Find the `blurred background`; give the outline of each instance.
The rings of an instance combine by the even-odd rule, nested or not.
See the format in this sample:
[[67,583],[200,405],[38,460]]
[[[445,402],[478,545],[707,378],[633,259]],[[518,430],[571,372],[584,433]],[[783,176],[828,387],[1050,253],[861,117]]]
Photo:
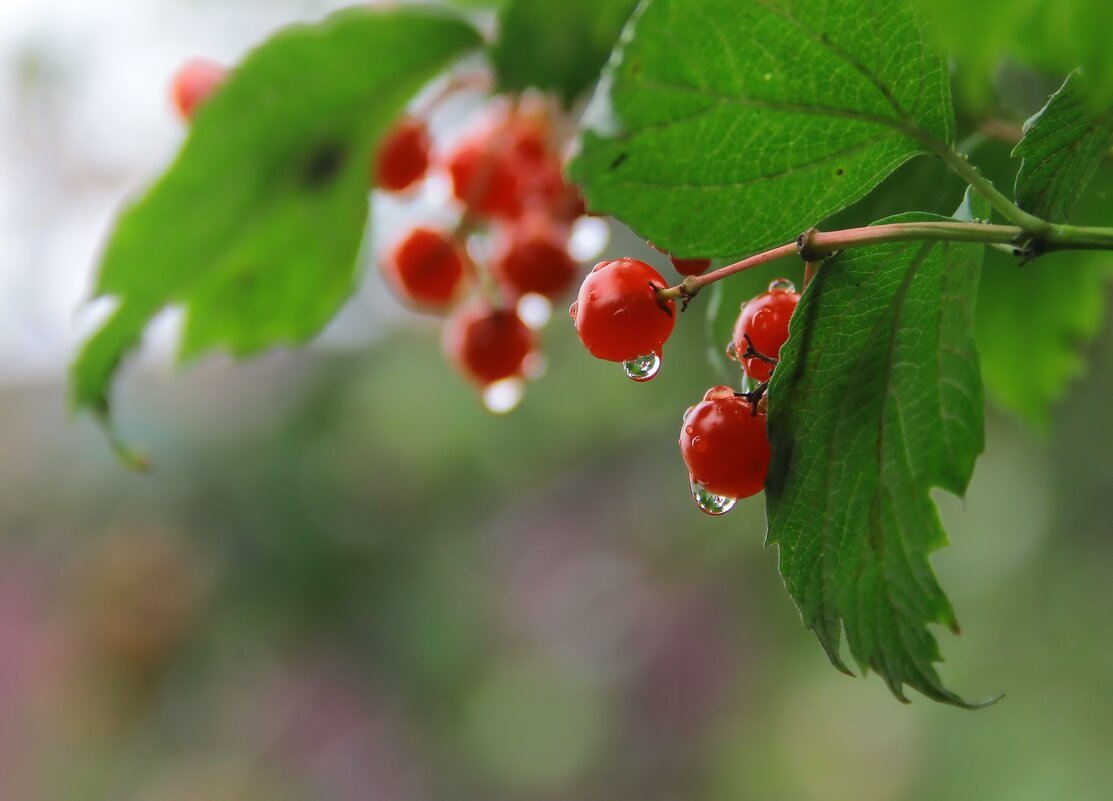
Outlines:
[[[1085,353],[1091,366],[1042,434],[991,411],[987,446],[966,501],[938,495],[953,545],[933,559],[964,628],[960,638],[941,632],[947,684],[969,698],[1008,694],[993,708],[971,714],[927,702],[897,703],[877,678],[848,679],[832,669],[779,583],[775,552],[765,549],[762,499],[751,499],[722,519],[705,518],[693,505],[675,441],[682,411],[724,377],[706,356],[705,328],[696,309],[679,325],[660,377],[643,387],[585,355],[560,314],[544,334],[549,367],[513,414],[496,418],[443,362],[434,322],[402,311],[370,268],[363,289],[313,347],[236,364],[217,357],[179,371],[172,367],[175,315],[160,320],[116,387],[117,415],[127,440],[143,444],[155,463],[146,476],[123,470],[94,424],[66,412],[65,365],[104,309],[88,302],[97,255],[120,203],[168,163],[185,133],[171,110],[167,86],[180,63],[198,54],[229,63],[276,28],[346,4],[288,0],[0,0],[0,799],[421,801],[425,799],[706,799],[1100,799],[1112,792],[1113,594],[1109,592],[1113,510],[1113,332],[1108,325]],[[615,230],[606,253],[650,255],[631,234]],[[392,211],[385,207],[376,230],[387,237]]]

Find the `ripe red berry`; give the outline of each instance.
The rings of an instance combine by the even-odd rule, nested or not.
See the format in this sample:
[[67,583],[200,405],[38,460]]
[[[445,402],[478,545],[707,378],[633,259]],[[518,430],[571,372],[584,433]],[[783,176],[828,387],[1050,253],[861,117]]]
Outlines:
[[424,176],[428,168],[431,143],[427,128],[423,121],[415,118],[404,118],[385,134],[376,155],[374,180],[376,184],[387,191],[401,191],[410,187]]
[[493,147],[493,139],[476,138],[463,143],[449,156],[447,164],[452,180],[454,194],[465,206],[469,214],[481,218],[493,217],[507,219],[517,218],[522,212],[520,183],[515,161]]
[[510,227],[503,246],[496,255],[493,264],[494,273],[501,281],[521,294],[536,293],[551,297],[558,296],[567,290],[576,277],[577,265],[568,252],[568,229],[542,214],[536,214],[524,218]]
[[724,386],[717,386],[707,391],[702,402],[691,408],[685,415],[679,441],[682,454],[693,482],[714,495],[734,500],[752,496],[763,489],[771,454],[766,428],[766,416],[762,413],[755,414],[749,399]]
[[711,259],[683,259],[675,257],[670,254],[669,258],[673,266],[679,274],[686,276],[696,276],[701,275],[707,271],[711,264]]
[[788,337],[790,319],[800,299],[792,283],[785,279],[778,279],[771,283],[767,292],[761,294],[746,303],[741,310],[735,326],[731,343],[735,356],[741,360],[748,375],[753,379],[760,382],[767,381],[772,374],[774,365],[758,357],[743,357],[751,343],[754,350],[771,359],[779,358],[780,349]]
[[442,309],[453,301],[463,285],[465,277],[464,256],[455,242],[443,233],[424,228],[416,228],[393,251],[385,265],[387,275],[401,296],[420,306]]
[[579,338],[592,355],[604,360],[624,362],[652,354],[660,355],[664,343],[672,332],[675,321],[675,305],[671,300],[661,304],[655,292],[668,286],[657,270],[644,262],[630,258],[622,258],[597,264],[581,285],[577,300],[570,309]]
[[480,386],[486,386],[500,380],[522,375],[525,360],[535,348],[533,334],[513,309],[492,309],[484,303],[462,308],[447,321],[443,333],[442,346],[451,360],[463,373]]
[[204,59],[194,59],[183,65],[175,75],[172,85],[172,95],[174,103],[182,118],[188,120],[192,118],[198,106],[206,100],[225,78],[228,69],[218,64]]

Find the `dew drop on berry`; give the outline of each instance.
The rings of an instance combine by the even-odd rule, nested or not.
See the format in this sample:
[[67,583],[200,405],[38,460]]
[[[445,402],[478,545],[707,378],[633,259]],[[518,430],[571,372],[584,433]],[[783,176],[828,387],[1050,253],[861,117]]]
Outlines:
[[[685,411],[683,415],[683,421],[686,422],[688,418],[692,413],[696,407],[695,405],[690,405]],[[690,435],[691,431],[688,432]]]
[[729,360],[734,361],[740,361],[738,353],[733,341],[727,345],[726,350],[726,355]]
[[698,481],[690,479],[691,490],[693,499],[700,510],[709,515],[714,516],[722,515],[732,510],[737,503],[737,499],[714,494],[708,490]]
[[696,453],[702,453],[706,452],[708,445],[707,441],[702,436],[694,436],[690,443],[690,448]]
[[623,363],[624,372],[630,378],[635,381],[642,382],[648,381],[655,377],[659,371],[661,364],[661,359],[656,353],[652,353],[645,356],[638,357],[627,361]]
[[574,320],[576,319],[578,308],[578,301],[575,301],[570,305],[569,310],[569,316]]
[[795,292],[796,290],[795,284],[790,280],[786,278],[779,278],[774,280],[769,284],[768,289],[769,292]]
[[518,378],[508,378],[490,384],[482,390],[482,402],[489,411],[495,414],[505,414],[514,410],[520,403],[524,394],[524,382]]
[[551,318],[552,310],[552,304],[545,296],[535,293],[527,293],[520,298],[517,305],[517,313],[523,323],[533,330],[539,330],[545,327]]

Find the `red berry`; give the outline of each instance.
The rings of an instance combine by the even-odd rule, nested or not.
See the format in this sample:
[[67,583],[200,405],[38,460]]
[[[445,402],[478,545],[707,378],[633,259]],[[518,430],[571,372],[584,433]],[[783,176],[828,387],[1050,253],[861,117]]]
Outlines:
[[729,387],[719,386],[708,390],[702,402],[691,408],[685,416],[679,441],[682,454],[692,479],[711,493],[730,499],[740,499],[754,495],[763,489],[771,454],[766,428],[766,416],[762,413],[755,414],[749,398],[735,394]]
[[675,324],[675,305],[672,301],[660,302],[655,292],[668,286],[657,270],[644,262],[630,258],[622,258],[597,264],[581,285],[577,300],[570,309],[580,339],[592,355],[604,360],[624,362],[651,354],[659,354]]
[[384,137],[377,152],[375,166],[375,183],[387,191],[401,191],[410,187],[424,176],[428,168],[431,142],[426,125],[423,121],[413,118],[405,118],[397,123]]
[[385,265],[387,274],[401,295],[420,306],[440,308],[450,305],[463,285],[465,276],[464,257],[458,245],[448,236],[443,233],[423,228],[416,228],[395,249]]
[[522,211],[521,193],[516,163],[504,152],[500,153],[493,148],[490,140],[474,139],[461,144],[449,157],[447,166],[452,179],[454,194],[465,206],[469,214],[482,218],[491,217],[510,219],[518,217]]
[[445,352],[451,360],[463,373],[480,386],[486,386],[497,381],[521,375],[524,362],[535,347],[532,331],[523,323],[514,310],[492,309],[484,303],[461,308],[446,322],[442,341]]
[[206,100],[225,78],[228,69],[218,64],[204,59],[194,59],[183,65],[175,75],[172,86],[173,101],[182,118],[188,120],[192,118],[198,106]]
[[553,297],[564,293],[576,278],[577,264],[567,252],[568,230],[545,216],[533,215],[515,223],[508,233],[504,245],[497,254],[493,263],[494,273],[499,279],[520,294],[535,293]]
[[685,276],[696,276],[701,275],[707,271],[711,264],[711,259],[683,259],[670,255],[669,257],[672,264],[678,273]]
[[788,337],[790,319],[799,301],[800,297],[791,282],[784,279],[778,279],[771,283],[768,291],[757,296],[742,307],[733,332],[732,345],[734,352],[742,361],[747,374],[753,379],[760,382],[767,381],[772,374],[774,365],[757,357],[742,358],[750,344],[759,353],[772,359],[779,358],[780,349]]
[[557,159],[553,158],[522,166],[522,189],[525,205],[543,210],[559,221],[570,224],[586,213],[583,199],[578,187],[565,180],[560,163]]

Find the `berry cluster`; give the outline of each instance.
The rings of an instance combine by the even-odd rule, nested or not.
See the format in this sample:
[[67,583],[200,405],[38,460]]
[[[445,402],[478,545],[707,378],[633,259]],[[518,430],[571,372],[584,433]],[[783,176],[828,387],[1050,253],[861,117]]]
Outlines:
[[[443,331],[443,347],[452,364],[482,391],[489,407],[500,411],[510,404],[493,396],[510,397],[490,389],[511,381],[515,396],[520,394],[521,380],[530,372],[537,343],[533,332],[517,311],[523,298],[540,296],[551,300],[569,291],[580,272],[579,263],[568,253],[572,226],[585,212],[578,190],[563,179],[556,128],[549,107],[540,100],[532,104],[493,104],[482,124],[445,152],[437,153],[425,125],[413,116],[400,120],[386,136],[376,156],[374,183],[386,191],[407,192],[434,170],[442,170],[450,180],[453,198],[459,209],[458,223],[450,230],[419,226],[404,236],[385,259],[384,268],[389,283],[404,301],[422,311],[450,314]],[[471,253],[485,249],[492,254],[489,260],[477,260]],[[472,300],[456,303],[471,293]]]
[[[451,83],[424,111],[399,118],[384,135],[371,162],[371,186],[407,198],[432,176],[449,181],[458,222],[453,226],[421,225],[405,233],[382,260],[386,281],[402,300],[419,311],[448,315],[443,331],[443,350],[453,365],[482,391],[487,406],[498,412],[513,408],[521,394],[523,378],[538,366],[536,335],[518,313],[523,299],[538,296],[551,300],[569,292],[581,270],[568,249],[573,224],[586,213],[579,190],[563,178],[561,156],[562,142],[555,107],[540,97],[519,98],[511,103],[498,98],[487,107],[482,122],[449,148],[437,148],[425,119],[432,107],[461,85]],[[181,116],[188,121],[223,80],[228,70],[209,61],[193,60],[182,67],[173,81],[172,97]],[[479,250],[492,254],[482,261],[472,255]]]
[[[685,412],[679,443],[689,474],[693,498],[702,510],[715,516],[731,510],[738,500],[762,491],[771,455],[766,429],[766,392],[783,344],[787,341],[789,323],[800,297],[790,280],[778,279],[763,293],[742,305],[727,352],[730,358],[741,363],[743,392],[719,385],[708,390],[702,401]],[[659,273],[648,264],[628,257],[599,263],[584,281],[570,312],[583,345],[597,358],[623,363],[627,375],[640,382],[654,377],[660,366],[663,345],[675,327],[675,303],[659,294],[667,285]]]

